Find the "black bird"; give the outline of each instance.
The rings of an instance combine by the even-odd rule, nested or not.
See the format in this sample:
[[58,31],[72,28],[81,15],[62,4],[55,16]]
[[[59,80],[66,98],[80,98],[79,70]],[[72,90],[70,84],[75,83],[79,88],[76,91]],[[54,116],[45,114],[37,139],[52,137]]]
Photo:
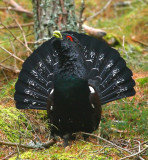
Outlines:
[[99,40],[84,34],[80,34],[75,32],[70,31],[61,33],[58,30],[53,33],[54,37],[42,44],[39,48],[35,50],[29,58],[27,58],[23,65],[22,69],[19,75],[18,80],[15,86],[16,91],[14,98],[16,102],[16,107],[19,109],[36,109],[47,110],[49,120],[52,125],[51,130],[51,136],[59,135],[65,139],[65,146],[67,145],[68,137],[73,133],[81,131],[90,133],[97,129],[101,118],[101,105],[105,104],[108,102],[127,97],[132,96],[136,93],[134,89],[135,83],[132,77],[132,72],[126,65],[124,59],[120,57],[118,51],[112,48],[103,40]]

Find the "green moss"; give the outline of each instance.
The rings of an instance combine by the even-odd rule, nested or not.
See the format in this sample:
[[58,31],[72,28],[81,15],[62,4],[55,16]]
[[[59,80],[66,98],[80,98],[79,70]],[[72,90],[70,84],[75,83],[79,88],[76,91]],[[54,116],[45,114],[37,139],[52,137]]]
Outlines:
[[0,91],[0,98],[4,98],[12,96],[11,97],[15,96],[14,95],[15,90],[15,86],[16,80],[12,80],[10,81],[5,85],[3,85],[2,89]]
[[112,46],[118,46],[116,45],[121,46],[121,42],[122,43],[118,37],[117,35],[113,34],[109,34],[111,33],[107,34],[104,38],[106,40],[110,43],[111,43]]
[[[111,17],[99,18],[97,26],[102,29],[106,30],[107,34],[105,38],[108,42],[113,41],[113,46],[117,48],[122,55],[126,60],[128,64],[129,65],[136,70],[142,70],[147,71],[148,69],[148,65],[147,63],[148,59],[148,55],[146,54],[141,54],[146,50],[145,46],[140,43],[133,41],[133,39],[140,41],[146,44],[147,44],[147,42],[148,32],[146,28],[148,19],[147,12],[147,4],[143,2],[134,0],[136,1],[132,1],[131,5],[126,7],[117,8],[117,10],[113,9],[113,8],[109,10],[116,15]],[[125,38],[125,40],[124,49],[122,45],[123,41],[123,35]],[[128,58],[125,53],[125,51],[128,55]],[[105,13],[108,15],[110,14]]]
[[145,78],[139,78],[135,80],[139,83],[140,87],[144,87],[148,86],[148,77],[143,77]]
[[[145,98],[140,104],[140,102],[137,104],[135,104],[136,99],[134,98],[131,100],[128,99],[130,98],[127,98],[123,100],[118,100],[117,102],[111,103],[109,107],[104,107],[104,112],[105,112],[102,117],[101,130],[101,135],[106,138],[113,138],[115,135],[116,139],[119,135],[120,132],[120,137],[125,138],[125,139],[129,137],[132,138],[140,136],[141,139],[146,139],[148,132],[145,128],[147,128],[148,124],[147,116],[148,112],[146,105],[146,101]],[[110,117],[109,115],[108,113],[110,113]]]
[[[87,159],[92,160],[110,160],[114,159],[110,156],[106,155],[98,154],[99,153],[94,151],[94,150],[96,146],[90,143],[86,143],[86,142],[79,141],[71,146],[70,150],[66,152],[64,148],[59,146],[55,145],[52,147],[48,149],[44,150],[40,150],[36,151],[37,150],[27,151],[25,152],[20,154],[20,158],[23,159],[29,159],[44,160],[48,159],[57,160],[72,160],[70,159],[76,160],[74,159],[81,160]],[[109,151],[115,152],[116,149],[110,149],[109,148],[108,153],[112,153]],[[10,160],[15,160],[16,158],[16,156],[12,157],[14,158],[10,158]],[[98,145],[96,151],[100,148],[99,147]]]
[[26,119],[23,113],[20,113],[17,109],[12,107],[8,108],[4,108],[3,106],[0,106],[0,128],[2,131],[6,136],[9,141],[14,142],[18,142],[19,140],[19,136],[20,136],[19,132],[21,132],[21,134],[26,134],[24,135],[29,136],[29,132],[24,128],[21,126],[25,126],[27,123]]

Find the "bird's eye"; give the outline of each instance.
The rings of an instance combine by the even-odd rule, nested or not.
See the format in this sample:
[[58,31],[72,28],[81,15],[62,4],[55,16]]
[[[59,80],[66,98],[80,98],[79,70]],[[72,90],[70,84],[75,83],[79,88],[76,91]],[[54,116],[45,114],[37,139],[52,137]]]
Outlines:
[[70,40],[72,42],[73,42],[73,38],[70,36],[66,36],[66,38]]

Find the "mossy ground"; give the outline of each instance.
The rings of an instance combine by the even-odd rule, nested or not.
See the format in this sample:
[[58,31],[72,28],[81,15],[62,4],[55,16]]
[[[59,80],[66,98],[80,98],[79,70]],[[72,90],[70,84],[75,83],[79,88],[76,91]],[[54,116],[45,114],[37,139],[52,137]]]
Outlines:
[[[134,97],[128,98],[107,104],[108,105],[103,106],[103,111],[101,123],[99,129],[94,134],[99,135],[104,138],[111,141],[124,148],[131,150],[138,146],[138,141],[142,143],[147,140],[148,130],[148,121],[147,117],[148,113],[147,107],[148,91],[148,67],[147,63],[148,59],[148,31],[147,27],[148,17],[148,3],[144,0],[137,0],[129,1],[132,3],[124,7],[114,7],[114,4],[122,0],[114,0],[108,8],[100,15],[86,24],[103,29],[107,32],[105,39],[114,47],[118,49],[123,57],[126,61],[128,66],[133,70],[134,76],[136,83],[136,94]],[[33,140],[38,142],[38,138],[43,142],[47,142],[49,135],[49,129],[47,123],[47,116],[46,111],[26,110],[28,111],[18,111],[15,107],[13,96],[15,91],[14,86],[17,79],[17,75],[11,72],[4,71],[0,70],[0,137],[0,141],[20,142],[20,139],[23,144],[27,144]],[[117,160],[126,155],[128,155],[128,153],[120,151],[110,146],[102,141],[90,138],[90,142],[85,141],[79,137],[76,141],[72,141],[71,148],[66,152],[64,148],[56,144],[48,149],[39,150],[35,149],[25,149],[18,151],[15,147],[11,147],[3,145],[0,146],[0,159],[7,156],[10,153],[16,153],[9,159],[16,159],[17,155],[20,159],[43,160],[50,159],[54,160],[63,159],[65,160],[70,159],[110,160],[109,159]],[[4,29],[0,29],[0,45],[4,47],[8,50],[15,53],[23,59],[26,59],[26,54],[28,54],[25,47],[22,46],[10,33],[10,32]],[[12,15],[17,19],[20,24],[25,23],[32,22],[33,18],[29,18],[24,14],[18,14],[14,12],[9,13],[9,12],[0,10],[1,21],[6,25],[16,25],[12,16]],[[86,1],[86,8],[83,15],[86,17],[93,15],[92,11],[95,12],[102,8],[106,3],[106,1],[97,0],[93,1]],[[23,28],[28,42],[34,41],[33,26]],[[8,58],[3,64],[12,66],[16,63],[15,67],[21,68],[22,63],[14,60],[13,58]],[[32,7],[30,0],[21,0],[23,1],[15,0],[30,11]],[[23,36],[19,28],[11,29],[12,32],[23,41]],[[0,49],[0,61],[1,61],[10,56]],[[79,11],[80,0],[76,0],[76,10]],[[32,49],[35,47],[31,44],[28,46]],[[0,1],[0,5],[4,7],[4,3]],[[144,153],[143,158],[146,158],[146,153]],[[139,151],[136,148],[135,151]]]

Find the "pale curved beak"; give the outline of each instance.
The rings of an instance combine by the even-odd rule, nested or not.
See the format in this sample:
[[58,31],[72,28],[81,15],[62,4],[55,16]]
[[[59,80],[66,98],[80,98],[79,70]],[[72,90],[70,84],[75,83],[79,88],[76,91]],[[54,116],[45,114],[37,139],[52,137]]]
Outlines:
[[62,35],[60,31],[57,30],[53,32],[53,37],[62,39]]

